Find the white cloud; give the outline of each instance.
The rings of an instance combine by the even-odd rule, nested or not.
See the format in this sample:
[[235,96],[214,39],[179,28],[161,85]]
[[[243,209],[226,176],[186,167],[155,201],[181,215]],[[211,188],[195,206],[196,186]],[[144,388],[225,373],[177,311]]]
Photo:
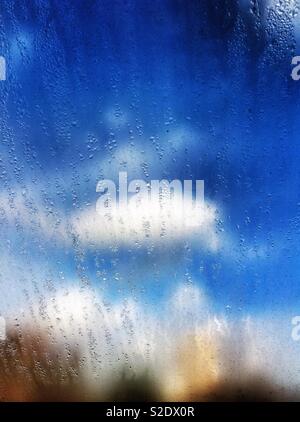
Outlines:
[[216,229],[216,225],[217,209],[212,205],[206,204],[199,208],[194,208],[192,204],[183,208],[182,201],[178,199],[170,199],[161,207],[157,201],[153,200],[146,202],[137,203],[134,201],[125,206],[120,206],[109,209],[106,213],[98,214],[94,208],[90,208],[85,211],[79,213],[72,218],[71,225],[74,231],[78,236],[80,241],[87,245],[94,246],[121,244],[142,246],[150,243],[161,244],[170,243],[178,241],[197,241],[205,248],[212,251],[218,251],[220,244],[220,239]]

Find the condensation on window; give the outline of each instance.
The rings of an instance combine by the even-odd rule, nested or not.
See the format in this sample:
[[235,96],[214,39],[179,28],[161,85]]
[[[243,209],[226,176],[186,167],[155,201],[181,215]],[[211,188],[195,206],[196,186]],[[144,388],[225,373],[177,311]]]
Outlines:
[[298,1],[249,1],[112,0],[79,1],[2,0],[0,14],[0,401],[147,401],[282,400],[299,396],[299,311],[299,151],[298,140],[300,83],[291,77],[292,58],[300,54],[300,18]]

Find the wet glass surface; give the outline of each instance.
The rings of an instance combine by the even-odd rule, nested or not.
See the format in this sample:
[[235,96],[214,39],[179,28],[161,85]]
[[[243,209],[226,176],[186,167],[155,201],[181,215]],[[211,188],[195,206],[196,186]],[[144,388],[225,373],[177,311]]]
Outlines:
[[[299,234],[300,208],[299,173],[300,83],[291,77],[293,57],[300,51],[299,1],[123,0],[76,1],[2,0],[0,7],[0,167],[0,317],[0,400],[126,400],[130,399],[197,400],[244,399],[258,396],[265,400],[279,400],[298,396],[300,332]],[[180,181],[204,181],[204,203],[195,214],[191,204],[181,213],[182,202],[176,195],[167,201],[162,215],[160,199],[165,197],[165,184],[157,200],[135,202],[145,183],[148,190],[153,180]],[[132,201],[130,207],[120,201],[120,174],[126,175]],[[115,191],[102,183],[110,180]]]

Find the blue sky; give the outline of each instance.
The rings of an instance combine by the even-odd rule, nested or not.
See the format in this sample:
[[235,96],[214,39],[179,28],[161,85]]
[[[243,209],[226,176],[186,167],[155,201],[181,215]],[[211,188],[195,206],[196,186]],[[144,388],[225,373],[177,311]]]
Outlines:
[[[66,285],[82,286],[89,284],[112,300],[134,295],[151,307],[163,302],[180,282],[200,286],[210,298],[212,309],[233,317],[281,311],[292,317],[300,308],[299,257],[299,148],[298,143],[300,86],[290,78],[291,59],[297,52],[297,19],[292,20],[287,3],[282,14],[274,2],[260,2],[260,9],[249,11],[242,3],[216,1],[214,7],[207,1],[78,1],[30,2],[5,0],[0,15],[0,52],[7,60],[7,80],[0,84],[1,141],[0,146],[1,216],[0,237],[3,247],[2,308],[26,306],[26,289],[32,301]],[[217,209],[213,229],[220,246],[213,251],[206,240],[183,233],[177,244],[155,244],[152,249],[142,243],[137,247],[129,242],[112,247],[109,243],[92,245],[70,230],[67,237],[60,234],[74,217],[94,207],[97,201],[96,184],[101,177],[116,179],[120,170],[127,170],[129,178],[168,179],[204,179],[206,200]]]

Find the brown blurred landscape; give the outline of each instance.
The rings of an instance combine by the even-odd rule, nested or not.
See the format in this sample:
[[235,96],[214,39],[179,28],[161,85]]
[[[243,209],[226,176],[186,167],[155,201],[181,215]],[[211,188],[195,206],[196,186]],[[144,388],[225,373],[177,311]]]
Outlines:
[[99,375],[99,384],[88,383],[85,376],[79,349],[56,343],[49,333],[31,329],[24,332],[19,329],[14,328],[8,330],[7,340],[1,341],[0,348],[0,400],[8,402],[15,401],[21,402],[26,401],[34,402],[57,401],[67,402],[72,401],[194,401],[283,401],[296,400],[300,397],[299,392],[287,390],[262,374],[243,372],[238,379],[228,371],[225,375],[218,375],[216,371],[217,350],[208,337],[198,338],[187,336],[178,347],[175,360],[172,364],[174,369],[167,379],[159,379],[155,373],[146,367],[139,370],[124,368],[116,374],[113,370],[110,380],[101,382],[101,371]]

